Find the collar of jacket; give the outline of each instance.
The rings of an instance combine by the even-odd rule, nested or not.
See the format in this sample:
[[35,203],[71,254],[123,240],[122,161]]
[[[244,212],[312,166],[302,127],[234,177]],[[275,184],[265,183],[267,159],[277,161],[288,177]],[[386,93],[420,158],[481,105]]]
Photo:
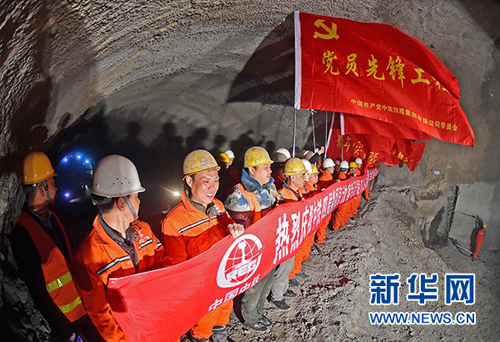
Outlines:
[[245,189],[246,190],[250,192],[253,192],[261,190],[262,188],[267,189],[272,186],[273,182],[274,184],[274,179],[271,177],[269,182],[263,185],[260,184],[257,180],[250,176],[248,172],[244,169],[243,168],[241,178],[241,182]]
[[217,216],[217,211],[215,207],[214,208],[214,204],[213,200],[210,204],[208,204],[206,208],[202,205],[194,201],[190,198],[188,194],[188,190],[185,190],[181,195],[181,200],[186,209],[190,211],[198,211],[208,216],[211,212],[212,216]]
[[293,192],[299,201],[300,199],[301,201],[301,198],[299,190],[298,188],[297,191],[294,190],[289,187],[287,183],[283,183],[283,187]]
[[[118,245],[107,233],[104,228],[101,224],[99,219],[99,215],[96,215],[93,225],[96,236],[96,243],[101,244],[109,244],[113,243],[117,245],[118,247]],[[141,228],[139,224],[134,224],[134,222],[132,222],[129,227],[128,229],[132,228],[136,236],[139,230],[141,230]],[[102,221],[107,224],[104,220]]]

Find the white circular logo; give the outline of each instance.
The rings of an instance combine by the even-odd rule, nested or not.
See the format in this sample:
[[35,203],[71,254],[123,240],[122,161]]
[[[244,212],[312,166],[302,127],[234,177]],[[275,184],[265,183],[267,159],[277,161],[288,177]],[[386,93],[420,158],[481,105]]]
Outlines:
[[217,284],[223,288],[227,288],[237,286],[248,280],[256,271],[261,262],[262,254],[262,243],[255,235],[249,234],[238,237],[225,253],[220,264],[217,275]]

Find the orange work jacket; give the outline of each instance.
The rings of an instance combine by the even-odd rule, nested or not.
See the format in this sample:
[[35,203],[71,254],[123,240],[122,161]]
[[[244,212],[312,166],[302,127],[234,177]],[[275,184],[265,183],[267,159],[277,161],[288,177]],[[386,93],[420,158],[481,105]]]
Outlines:
[[347,176],[345,172],[339,172],[338,181],[346,180],[347,178]]
[[[295,192],[291,189],[284,183],[282,188],[279,192],[283,198],[283,199],[285,203],[294,202],[302,200],[303,197],[301,192],[299,191]],[[297,198],[297,192],[299,196]]]
[[218,200],[214,199],[213,204],[204,212],[196,207],[187,196],[185,192],[182,192],[181,201],[170,211],[162,221],[162,241],[165,247],[167,254],[173,259],[174,265],[192,258],[202,253],[218,242],[228,235],[227,225],[235,222],[227,213],[222,203]]
[[305,182],[305,188],[310,196],[314,195],[318,190],[316,184],[312,184],[309,182]]
[[335,180],[334,179],[332,175],[327,171],[326,170],[322,170],[318,181],[318,188],[320,189],[324,189],[333,184]]
[[[46,287],[48,293],[56,305],[70,322],[73,322],[86,314],[86,312],[76,288],[70,269],[69,264],[63,254],[43,228],[36,220],[23,210],[17,222],[24,227],[30,235],[39,253]],[[71,257],[71,250],[70,245],[62,224],[56,214],[52,212],[53,216],[59,225],[63,234],[68,253]]]
[[261,217],[261,208],[257,198],[254,194],[246,190],[242,184],[238,183],[235,187],[237,187],[241,192],[244,198],[245,198],[249,205],[250,209],[250,216],[251,218],[250,225],[254,223],[260,219]]
[[[354,176],[353,175],[351,171],[350,170],[347,174],[348,179],[349,178]],[[356,176],[360,176],[361,175],[361,171],[358,169],[356,169]]]
[[164,267],[172,264],[159,240],[154,235],[149,225],[145,222],[137,220],[130,224],[137,237],[133,242],[138,258],[138,265],[134,266],[130,256],[108,235],[102,226],[98,215],[93,222],[93,229],[76,252],[77,266],[77,271],[75,275],[80,292],[87,310],[88,314],[102,337],[107,341],[127,341],[126,336],[113,316],[113,312],[106,298],[106,289],[109,278],[117,278]]

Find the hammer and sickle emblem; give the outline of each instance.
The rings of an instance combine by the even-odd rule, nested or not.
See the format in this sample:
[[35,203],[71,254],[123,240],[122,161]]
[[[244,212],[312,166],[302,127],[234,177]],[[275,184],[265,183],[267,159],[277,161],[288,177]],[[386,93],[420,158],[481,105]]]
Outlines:
[[314,24],[316,27],[324,29],[327,33],[325,33],[315,32],[313,37],[315,38],[330,39],[334,38],[338,40],[339,36],[337,33],[337,26],[335,23],[331,23],[331,28],[329,27],[325,24],[323,19],[319,19],[314,22]]

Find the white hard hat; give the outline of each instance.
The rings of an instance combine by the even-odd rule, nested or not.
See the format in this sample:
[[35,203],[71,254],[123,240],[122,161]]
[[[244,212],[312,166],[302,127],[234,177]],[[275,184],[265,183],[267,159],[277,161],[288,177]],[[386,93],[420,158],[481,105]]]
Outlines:
[[349,166],[348,162],[344,160],[344,162],[343,160],[340,164],[340,168],[343,169],[348,169],[349,167]]
[[126,196],[135,193],[144,192],[145,188],[142,187],[136,167],[129,159],[119,155],[109,155],[100,160],[95,169],[91,194],[109,198]]
[[312,168],[312,166],[308,159],[302,159],[303,165],[304,163],[305,168],[307,171],[307,173],[313,173]]
[[325,169],[330,167],[334,167],[335,164],[334,163],[333,159],[329,158],[326,158],[323,163],[323,168]]
[[224,152],[230,159],[235,159],[235,156],[232,150],[228,150]]
[[356,158],[355,163],[358,164],[362,164],[362,159],[360,158]]
[[284,163],[289,159],[291,158],[291,154],[290,153],[287,149],[283,148],[279,148],[279,149],[275,151],[273,158],[274,161],[278,163]]

